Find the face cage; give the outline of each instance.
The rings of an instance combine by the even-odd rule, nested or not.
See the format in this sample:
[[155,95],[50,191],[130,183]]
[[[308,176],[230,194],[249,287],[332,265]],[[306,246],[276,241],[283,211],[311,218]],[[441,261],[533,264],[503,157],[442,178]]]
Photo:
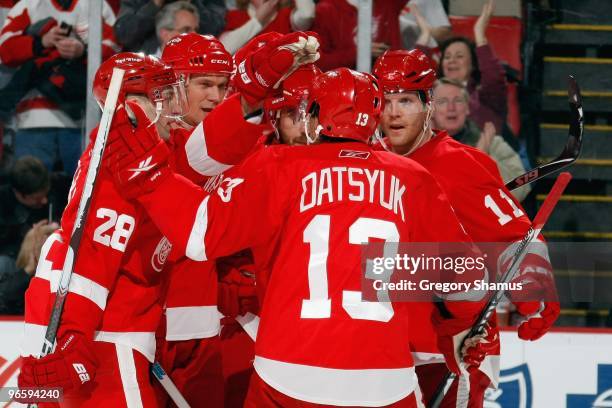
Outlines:
[[284,107],[271,111],[271,115],[269,117],[274,130],[275,136],[280,143],[281,139],[280,134],[278,129],[282,110],[283,111],[290,111],[290,116],[294,125],[300,124],[301,126],[305,127],[305,131],[307,139],[309,141],[308,134],[307,123],[309,115],[308,116],[306,110],[308,103],[308,94],[302,96],[296,107],[290,108],[292,107]]
[[[426,117],[423,123],[423,127],[420,134],[417,137],[411,149],[403,156],[408,156],[417,149],[427,142],[426,137],[430,132],[432,128],[431,125],[431,121],[433,114],[433,100],[430,95],[428,103],[423,104],[426,110],[422,112],[408,114],[411,115],[416,115],[426,113]],[[392,148],[388,146],[384,139],[381,131],[378,128],[374,135],[374,136],[381,145],[386,151],[392,152]],[[391,91],[386,93],[392,93]]]
[[[422,105],[422,110],[415,112],[407,112],[408,115],[419,114],[426,112],[431,109],[432,104],[433,100],[433,94],[432,90],[425,91],[423,90],[406,90],[400,88],[393,90],[384,92],[384,95],[412,94],[416,93]],[[387,108],[387,104],[383,103],[381,114],[383,114]],[[383,100],[384,103],[384,97]]]

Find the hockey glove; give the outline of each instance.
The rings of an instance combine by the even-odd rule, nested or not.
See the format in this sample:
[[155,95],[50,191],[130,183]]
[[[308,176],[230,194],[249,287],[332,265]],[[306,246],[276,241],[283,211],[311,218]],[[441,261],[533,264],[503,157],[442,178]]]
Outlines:
[[[247,51],[236,55],[235,59],[237,71],[233,79],[233,87],[240,92],[245,99],[250,105],[255,106],[261,102],[272,90],[277,88],[281,81],[297,69],[300,65],[315,62],[319,57],[319,41],[315,33],[309,32],[297,32],[284,35],[276,33],[268,33],[254,38],[244,47]],[[266,43],[261,46],[262,41]]]
[[233,318],[240,314],[240,316],[248,312],[257,313],[258,309],[258,303],[254,275],[249,271],[248,264],[243,267],[232,268],[220,277],[218,289],[218,309],[224,316]]
[[560,313],[560,305],[557,300],[556,288],[553,277],[549,273],[529,272],[520,275],[512,281],[522,283],[522,289],[519,296],[514,296],[515,298],[526,299],[535,299],[531,301],[520,301],[514,300],[512,294],[510,296],[517,310],[524,318],[518,328],[518,335],[520,339],[533,341],[540,338],[551,328],[557,319]]
[[39,359],[32,357],[23,357],[21,369],[18,379],[18,387],[62,387],[64,392],[90,384],[95,377],[98,361],[92,349],[92,342],[80,333],[68,332],[58,343],[55,352]]
[[438,338],[438,348],[445,358],[446,363],[450,371],[458,375],[464,370],[472,372],[478,368],[486,356],[492,354],[499,352],[499,332],[496,322],[496,315],[494,314],[482,333],[476,336],[469,338],[466,337],[474,321],[474,317],[459,318],[451,317],[444,317],[442,312],[437,307],[432,317],[432,321]]
[[[543,336],[552,326],[560,314],[560,305],[558,301],[558,296],[546,245],[544,242],[533,242],[529,248],[529,252],[521,263],[518,275],[513,279],[512,283],[521,285],[523,289],[506,292],[519,313],[525,318],[518,327],[518,337],[524,340],[535,340]],[[506,271],[512,259],[508,258],[501,262],[500,272]]]
[[135,116],[135,125],[130,119],[125,108],[121,106],[115,114],[103,160],[105,164],[114,176],[115,185],[121,195],[128,200],[153,191],[158,183],[171,174],[168,164],[169,149],[166,144],[159,136],[154,125],[150,121],[143,110],[137,103],[129,101],[126,103]]

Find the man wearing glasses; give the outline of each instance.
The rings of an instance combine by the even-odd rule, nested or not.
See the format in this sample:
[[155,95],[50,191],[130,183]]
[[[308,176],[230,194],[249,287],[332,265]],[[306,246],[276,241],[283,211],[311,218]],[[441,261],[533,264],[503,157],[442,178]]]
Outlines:
[[[526,171],[517,152],[498,134],[492,122],[486,122],[482,130],[468,117],[470,113],[468,101],[468,94],[466,88],[461,82],[446,78],[440,78],[433,87],[435,109],[433,113],[434,128],[444,129],[456,140],[467,145],[475,147],[488,154],[495,161],[503,179],[510,180]],[[528,185],[513,191],[513,195],[521,202],[531,190]]]

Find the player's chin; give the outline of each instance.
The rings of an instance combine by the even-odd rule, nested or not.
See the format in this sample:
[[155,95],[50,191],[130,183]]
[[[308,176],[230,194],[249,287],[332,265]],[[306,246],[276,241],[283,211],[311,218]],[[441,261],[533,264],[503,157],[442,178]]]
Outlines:
[[413,138],[407,128],[401,127],[403,128],[389,128],[385,134],[389,139],[392,145],[404,145],[410,142]]

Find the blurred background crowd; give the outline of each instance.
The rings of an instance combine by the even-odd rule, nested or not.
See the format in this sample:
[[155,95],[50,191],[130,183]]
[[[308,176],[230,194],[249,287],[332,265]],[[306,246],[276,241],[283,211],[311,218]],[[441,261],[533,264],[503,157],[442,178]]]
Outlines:
[[[389,49],[420,48],[437,61],[439,81],[434,90],[434,124],[462,142],[485,151],[495,159],[506,181],[553,157],[561,151],[567,134],[566,76],[575,73],[587,100],[587,130],[595,135],[586,143],[583,158],[575,165],[573,187],[550,224],[547,239],[584,240],[612,240],[612,219],[609,215],[612,151],[605,139],[612,134],[610,92],[605,92],[612,75],[604,75],[612,66],[612,40],[605,35],[612,5],[606,0],[571,1],[565,0],[508,0],[495,2],[482,0],[372,0],[371,53],[372,61]],[[84,117],[87,94],[88,0],[0,0],[0,161],[0,314],[23,314],[23,294],[36,267],[40,247],[60,219],[85,138]],[[193,32],[215,35],[232,55],[258,33],[315,30],[322,42],[320,68],[356,67],[358,0],[109,0],[103,3],[102,54],[103,60],[124,49],[160,56],[166,41],[180,33]],[[559,325],[612,326],[609,307],[592,301],[565,305]],[[550,184],[550,179],[535,185],[514,192],[532,215]]]

